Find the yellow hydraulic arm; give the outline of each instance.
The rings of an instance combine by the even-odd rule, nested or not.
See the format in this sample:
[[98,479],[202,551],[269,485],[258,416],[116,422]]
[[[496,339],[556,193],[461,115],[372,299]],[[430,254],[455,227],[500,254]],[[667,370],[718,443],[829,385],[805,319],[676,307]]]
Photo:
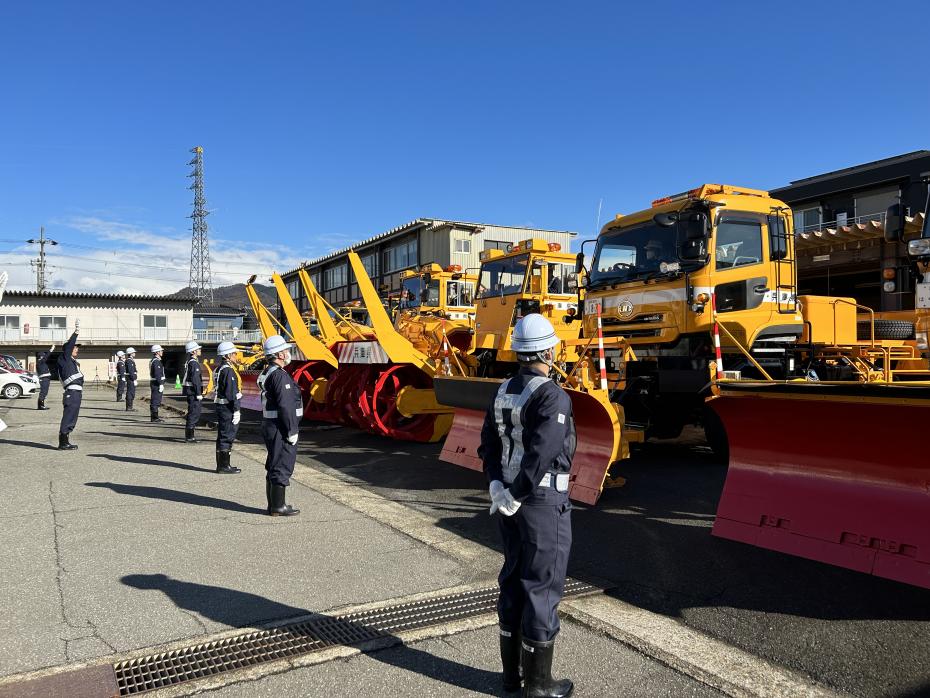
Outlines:
[[427,356],[418,350],[405,338],[397,332],[358,256],[354,251],[350,251],[348,257],[364,304],[367,310],[378,341],[393,363],[412,363],[431,377],[438,372]]
[[301,268],[297,272],[306,294],[320,333],[326,343],[330,345],[348,338],[337,327],[332,317],[329,313],[325,299],[319,293],[305,269]]
[[256,291],[253,287],[253,284],[256,279],[256,275],[252,275],[248,280],[246,284],[246,293],[254,314],[257,320],[264,339],[272,335],[277,334],[277,330],[275,326],[276,322],[261,302]]
[[300,350],[309,361],[324,361],[334,368],[338,366],[338,361],[329,349],[309,332],[282,279],[279,274],[275,273],[271,277],[277,291],[280,303],[290,327],[292,337]]

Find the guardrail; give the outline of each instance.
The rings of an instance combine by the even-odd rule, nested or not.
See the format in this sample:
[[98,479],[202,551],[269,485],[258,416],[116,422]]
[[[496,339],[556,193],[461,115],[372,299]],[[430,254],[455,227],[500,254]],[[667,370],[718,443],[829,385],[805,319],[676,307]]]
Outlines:
[[230,341],[238,343],[256,343],[262,341],[262,336],[260,330],[207,330],[195,329],[193,332],[193,337],[196,341],[204,343],[218,343],[224,341]]
[[882,211],[877,213],[865,214],[843,220],[833,220],[804,226],[795,232],[800,233],[806,233],[829,229],[834,229],[846,226],[868,223],[873,221],[884,227],[886,212]]

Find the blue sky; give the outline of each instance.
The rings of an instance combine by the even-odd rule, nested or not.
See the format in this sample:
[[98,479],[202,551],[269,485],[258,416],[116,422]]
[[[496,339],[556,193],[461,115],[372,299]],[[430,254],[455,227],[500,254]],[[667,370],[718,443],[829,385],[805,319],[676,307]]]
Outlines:
[[171,290],[184,284],[189,246],[189,148],[204,145],[206,186],[218,284],[240,281],[254,271],[279,269],[422,216],[574,230],[591,235],[601,198],[604,217],[645,207],[654,198],[712,180],[771,189],[797,178],[930,146],[926,117],[930,100],[922,70],[918,29],[930,19],[930,4],[919,2],[768,3],[591,3],[411,2],[404,3],[70,2],[4,3],[0,12],[0,251],[17,287],[28,287],[32,277],[16,241],[34,235],[41,224],[60,242],[56,286],[102,290]]

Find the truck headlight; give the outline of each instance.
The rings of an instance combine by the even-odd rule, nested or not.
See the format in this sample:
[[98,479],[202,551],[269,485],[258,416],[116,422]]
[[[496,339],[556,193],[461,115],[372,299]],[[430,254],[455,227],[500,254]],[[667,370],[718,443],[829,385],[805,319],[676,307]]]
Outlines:
[[925,256],[930,255],[930,238],[919,238],[921,239],[910,240],[908,243],[908,254],[911,256]]

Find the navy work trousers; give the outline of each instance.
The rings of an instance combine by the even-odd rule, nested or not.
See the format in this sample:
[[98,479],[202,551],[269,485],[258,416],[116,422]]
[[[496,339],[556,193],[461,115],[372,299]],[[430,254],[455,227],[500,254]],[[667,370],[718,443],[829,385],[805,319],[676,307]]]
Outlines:
[[126,379],[122,376],[117,376],[116,395],[116,401],[122,401],[125,393],[126,385]]
[[501,627],[512,632],[521,627],[524,638],[539,642],[547,642],[554,639],[560,628],[557,608],[563,593],[572,539],[571,522],[571,507],[567,492],[558,492],[551,488],[537,488],[533,495],[525,499],[516,514],[510,517],[499,514],[499,528],[503,539],[505,560],[499,576],[500,595],[498,605],[498,614]]
[[44,403],[47,397],[49,391],[50,383],[51,382],[50,378],[41,378],[39,382],[40,384],[40,390],[38,398],[39,401]]
[[127,380],[126,385],[126,404],[127,408],[132,408],[136,392],[135,382],[131,380]]
[[60,424],[59,434],[69,434],[74,430],[79,414],[82,398],[82,390],[69,389],[64,391],[63,400],[63,412]]
[[194,430],[198,424],[202,409],[201,400],[198,400],[196,395],[187,395],[187,405],[188,409],[186,417],[186,428],[189,430]]
[[232,423],[234,411],[224,404],[216,404],[217,428],[216,451],[228,452],[231,451],[239,426]]
[[267,450],[267,456],[265,464],[267,478],[273,484],[284,486],[288,486],[296,463],[297,447],[289,443],[285,435],[281,433],[276,420],[272,419],[263,419],[262,426],[262,434]]
[[162,402],[163,393],[159,389],[160,385],[155,384],[150,385],[150,411],[152,414],[156,414]]

